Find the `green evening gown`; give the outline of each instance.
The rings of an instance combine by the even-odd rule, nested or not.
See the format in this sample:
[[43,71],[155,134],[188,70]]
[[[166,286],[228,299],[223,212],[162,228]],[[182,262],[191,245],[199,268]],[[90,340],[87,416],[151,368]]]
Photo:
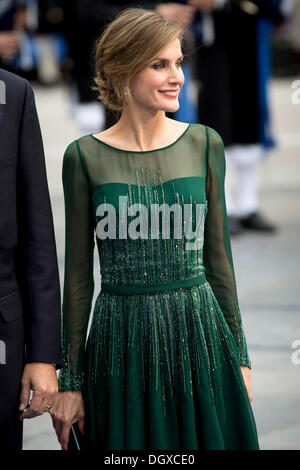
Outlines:
[[[64,365],[59,375],[59,390],[64,391],[82,389],[85,403],[85,441],[90,449],[134,450],[259,449],[255,420],[240,369],[241,365],[251,367],[238,302],[224,194],[225,161],[223,141],[215,130],[200,124],[189,124],[181,136],[170,145],[150,151],[130,151],[113,147],[90,135],[84,136],[67,146],[63,162],[63,180],[66,219],[65,270],[63,301],[63,333]],[[94,289],[93,260],[95,241],[98,248],[101,271],[101,291],[96,298],[90,331],[86,339]],[[160,212],[158,225],[151,217],[150,207],[165,207]],[[181,215],[171,208],[174,203],[182,210]],[[181,223],[183,236],[178,236],[177,228]],[[170,231],[163,225],[168,216]],[[192,231],[185,230],[185,223]]]

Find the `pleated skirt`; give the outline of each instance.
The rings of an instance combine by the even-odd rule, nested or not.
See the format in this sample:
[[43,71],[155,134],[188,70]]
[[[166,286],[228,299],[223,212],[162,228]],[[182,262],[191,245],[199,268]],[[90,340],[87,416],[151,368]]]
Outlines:
[[259,449],[256,423],[240,369],[238,347],[208,281],[203,284],[186,288],[172,289],[161,292],[133,295],[122,295],[100,292],[95,303],[93,318],[85,355],[85,383],[83,391],[85,406],[85,447],[92,449],[129,450],[222,450]]

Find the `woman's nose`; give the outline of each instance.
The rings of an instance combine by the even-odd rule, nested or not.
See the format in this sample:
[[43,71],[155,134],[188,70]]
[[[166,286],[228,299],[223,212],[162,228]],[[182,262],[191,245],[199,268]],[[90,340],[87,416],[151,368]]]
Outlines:
[[184,77],[182,69],[176,66],[174,67],[173,67],[170,73],[169,80],[170,83],[179,83],[180,85],[183,84],[184,80]]

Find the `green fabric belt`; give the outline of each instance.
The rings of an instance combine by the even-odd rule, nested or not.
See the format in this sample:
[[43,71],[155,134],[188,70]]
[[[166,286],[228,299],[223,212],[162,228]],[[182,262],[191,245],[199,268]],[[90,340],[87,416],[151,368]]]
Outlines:
[[203,284],[207,281],[204,273],[197,276],[184,279],[177,280],[173,280],[168,282],[155,285],[136,286],[132,285],[111,285],[103,283],[101,285],[101,292],[115,293],[116,294],[123,295],[140,294],[167,290],[174,289],[178,289],[195,286],[196,285]]

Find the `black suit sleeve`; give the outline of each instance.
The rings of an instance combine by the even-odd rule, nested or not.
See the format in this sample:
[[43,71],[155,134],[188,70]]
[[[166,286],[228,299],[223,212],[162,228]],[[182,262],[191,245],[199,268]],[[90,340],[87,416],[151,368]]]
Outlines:
[[24,80],[25,86],[24,102],[19,137],[17,186],[18,196],[18,247],[17,252],[22,255],[16,257],[17,266],[20,278],[20,289],[23,296],[23,303],[25,312],[26,344],[26,362],[42,362],[55,363],[58,369],[62,365],[61,348],[61,301],[56,248],[51,205],[49,195],[42,138],[32,88],[28,82]]

